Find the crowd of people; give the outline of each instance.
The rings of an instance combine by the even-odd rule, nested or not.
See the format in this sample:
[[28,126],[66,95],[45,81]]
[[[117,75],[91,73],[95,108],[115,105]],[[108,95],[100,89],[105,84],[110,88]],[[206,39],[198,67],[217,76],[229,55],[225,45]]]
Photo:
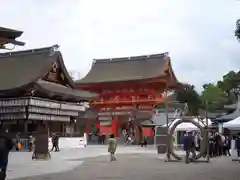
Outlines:
[[[228,136],[230,135],[225,136],[217,132],[215,133],[210,133],[209,136],[209,155],[210,157],[227,156],[231,156],[230,150],[231,148],[231,143],[234,138],[235,141],[235,149],[236,149],[238,153],[238,157],[240,158],[240,132],[238,135],[234,136]],[[186,153],[186,163],[189,163],[189,155],[192,154],[192,158],[193,162],[195,160],[196,152],[199,151],[200,151],[201,147],[201,143],[200,143],[202,139],[201,134],[197,132],[195,133],[190,131],[190,132],[185,133],[184,138],[184,149]]]
[[[215,133],[210,132],[209,135],[209,153],[211,157],[221,156],[223,155],[228,156],[232,155],[230,154],[231,144],[231,139],[229,135],[225,136],[217,132]],[[200,142],[202,138],[199,132],[197,132],[194,134],[194,138],[196,149],[196,151],[199,151],[200,149],[201,144]]]
[[225,136],[221,134],[217,133],[213,134],[210,134],[209,139],[209,153],[211,157],[215,157],[224,155],[225,156],[231,156],[230,150],[231,148],[231,142],[232,138],[229,136]]

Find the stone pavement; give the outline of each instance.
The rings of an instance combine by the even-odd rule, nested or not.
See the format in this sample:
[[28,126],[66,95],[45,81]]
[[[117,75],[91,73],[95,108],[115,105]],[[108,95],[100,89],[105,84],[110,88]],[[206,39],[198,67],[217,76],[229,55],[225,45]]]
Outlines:
[[[64,149],[59,152],[53,152],[51,160],[47,161],[37,161],[31,159],[32,153],[26,152],[12,152],[9,156],[9,162],[7,174],[8,174],[8,179],[14,179],[24,177],[28,177],[46,174],[63,172],[71,170],[75,168],[83,163],[83,158],[95,157],[103,155],[107,155],[107,146],[102,146],[95,145],[93,146],[87,146],[86,148]],[[129,153],[144,153],[156,154],[156,150],[151,147],[146,148],[142,148],[135,146],[119,146],[117,150],[118,154]],[[76,159],[72,162],[71,159]]]
[[[117,154],[117,162],[109,162],[109,157],[103,156],[92,158],[85,158],[83,163],[79,166],[70,171],[52,174],[43,175],[34,177],[24,178],[20,178],[17,180],[46,180],[44,179],[53,180],[98,180],[115,180],[119,179],[124,180],[152,180],[156,179],[165,180],[171,180],[175,179],[180,180],[235,180],[239,179],[240,175],[239,167],[240,163],[232,162],[230,157],[222,157],[214,159],[209,163],[194,163],[186,165],[186,164],[179,162],[170,162],[166,163],[163,159],[156,158],[156,154],[150,153],[146,154]],[[84,159],[73,159],[69,161],[81,161]]]

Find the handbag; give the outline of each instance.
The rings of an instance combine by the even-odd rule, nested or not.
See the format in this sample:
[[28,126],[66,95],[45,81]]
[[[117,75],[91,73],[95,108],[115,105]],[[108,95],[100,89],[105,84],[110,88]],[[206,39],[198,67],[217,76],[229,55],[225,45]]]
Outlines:
[[17,147],[19,150],[22,149],[22,145],[23,144],[19,143],[18,142]]

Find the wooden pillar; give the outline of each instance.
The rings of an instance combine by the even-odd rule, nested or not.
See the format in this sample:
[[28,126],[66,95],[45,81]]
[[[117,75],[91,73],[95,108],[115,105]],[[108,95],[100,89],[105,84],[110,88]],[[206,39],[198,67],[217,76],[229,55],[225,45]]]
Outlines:
[[134,128],[135,130],[135,139],[137,144],[139,144],[142,140],[142,131],[141,126],[137,124],[137,126],[136,124]]
[[[49,144],[48,135],[48,130],[47,132],[48,126],[48,124],[49,123],[38,120],[40,121],[37,121],[37,133],[35,139],[35,149],[33,154],[32,159],[42,159],[47,160],[51,158],[51,157],[48,151],[48,142]],[[43,124],[46,123],[45,125]]]
[[45,129],[48,135],[49,138],[50,135],[50,130],[49,132],[50,122],[49,121],[45,121]]
[[27,134],[28,134],[28,121],[24,121],[24,133]]
[[66,131],[66,127],[64,122],[62,123],[61,124],[61,133],[65,136]]

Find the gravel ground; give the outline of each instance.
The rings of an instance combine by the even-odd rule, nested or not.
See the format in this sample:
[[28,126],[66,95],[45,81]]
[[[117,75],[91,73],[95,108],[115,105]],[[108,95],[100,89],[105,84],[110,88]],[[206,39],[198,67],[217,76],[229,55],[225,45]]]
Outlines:
[[[166,180],[172,180],[176,178],[179,180],[235,180],[240,179],[240,164],[236,162],[232,162],[230,157],[223,157],[212,159],[210,163],[206,163],[202,162],[197,163],[185,164],[181,162],[170,162],[166,163],[164,160],[157,158],[157,156],[153,154],[130,154],[123,155],[117,155],[117,162],[109,162],[109,158],[107,156],[103,156],[94,158],[86,158],[80,160],[84,160],[84,163],[73,170],[67,172],[37,176],[35,177],[21,178],[17,180],[96,180],[147,180],[151,179]],[[73,161],[78,161],[81,159],[70,160]]]

